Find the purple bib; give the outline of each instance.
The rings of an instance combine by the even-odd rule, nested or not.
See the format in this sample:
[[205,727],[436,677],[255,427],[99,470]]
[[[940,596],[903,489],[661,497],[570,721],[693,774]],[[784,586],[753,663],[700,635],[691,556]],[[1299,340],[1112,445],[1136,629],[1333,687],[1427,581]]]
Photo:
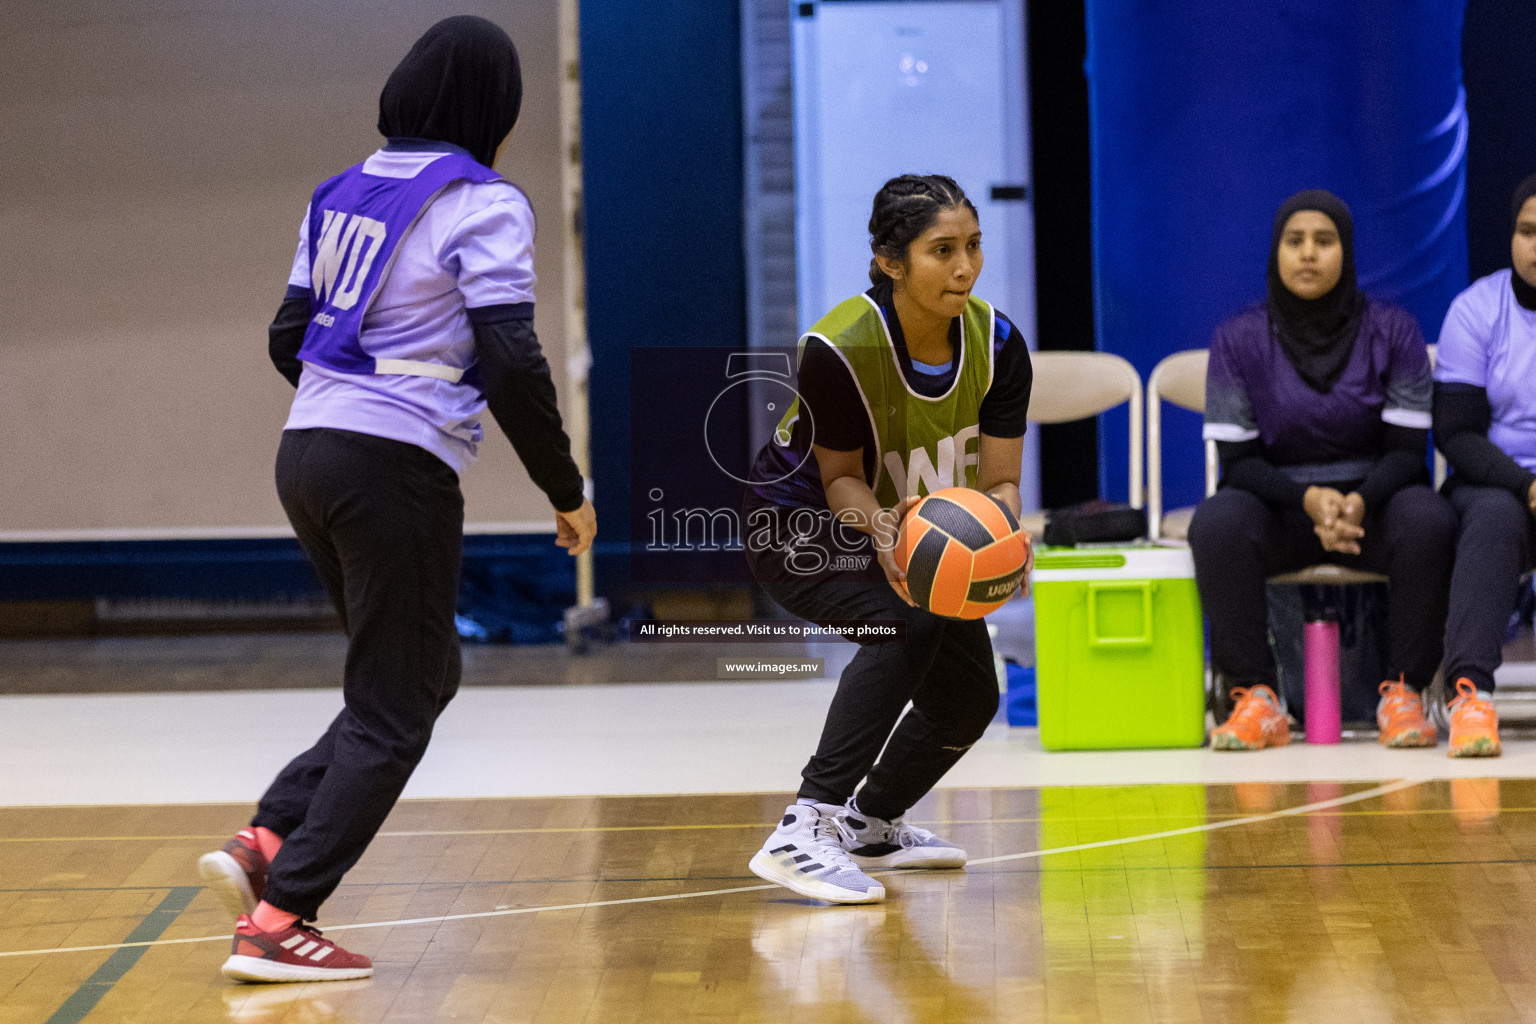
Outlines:
[[431,201],[448,185],[464,179],[483,183],[502,179],[500,175],[463,153],[449,153],[431,160],[411,178],[388,177],[365,173],[361,163],[322,183],[314,192],[309,209],[308,242],[314,314],[307,328],[298,358],[344,374],[375,374],[375,359],[363,349],[360,339],[363,319],[390,268],[398,244]]

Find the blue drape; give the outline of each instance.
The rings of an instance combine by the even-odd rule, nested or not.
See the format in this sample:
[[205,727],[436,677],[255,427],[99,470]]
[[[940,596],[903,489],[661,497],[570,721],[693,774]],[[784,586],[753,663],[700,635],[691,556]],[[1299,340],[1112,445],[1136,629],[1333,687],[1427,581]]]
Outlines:
[[[1177,350],[1206,346],[1216,323],[1264,295],[1264,271],[1273,212],[1285,197],[1304,188],[1328,188],[1346,201],[1355,215],[1358,280],[1370,294],[1397,302],[1415,315],[1432,343],[1451,299],[1468,283],[1465,217],[1466,107],[1460,65],[1464,0],[1294,0],[1256,5],[1214,0],[1150,3],[1140,0],[1087,0],[1096,327],[1098,348],[1129,358],[1146,379],[1159,359]],[[1198,417],[1174,410],[1165,413],[1165,507],[1193,503],[1203,491]],[[1124,411],[1107,418],[1101,436],[1101,494],[1125,498],[1127,448]]]

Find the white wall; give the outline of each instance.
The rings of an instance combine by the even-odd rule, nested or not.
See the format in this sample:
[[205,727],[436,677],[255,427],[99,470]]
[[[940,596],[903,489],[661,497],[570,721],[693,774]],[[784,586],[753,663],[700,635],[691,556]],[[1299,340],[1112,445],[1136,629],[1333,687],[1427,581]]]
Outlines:
[[[498,168],[526,188],[540,217],[538,329],[563,394],[564,371],[557,93],[557,0],[510,4],[335,0],[319,5],[267,0],[228,4],[194,0],[87,0],[62,6],[37,0],[6,0],[0,30],[6,52],[0,64],[0,522],[0,538],[18,531],[282,527],[285,522],[272,485],[272,462],[292,391],[266,359],[266,327],[280,301],[306,201],[317,182],[362,159],[377,146],[377,92],[418,34],[447,13],[479,13],[503,24],[519,46],[526,83],[522,117]],[[487,441],[465,484],[470,521],[551,520],[548,506],[488,418]]]

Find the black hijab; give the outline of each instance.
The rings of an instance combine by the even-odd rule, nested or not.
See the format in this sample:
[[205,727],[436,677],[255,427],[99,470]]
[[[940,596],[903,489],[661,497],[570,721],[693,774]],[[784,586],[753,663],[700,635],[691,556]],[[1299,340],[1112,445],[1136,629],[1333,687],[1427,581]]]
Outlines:
[[[1536,173],[1521,181],[1515,191],[1511,208],[1511,232],[1513,232],[1521,210],[1526,201],[1536,195]],[[1512,266],[1511,284],[1518,303],[1527,310],[1536,310],[1536,288],[1525,281]]]
[[[1320,394],[1327,394],[1341,376],[1351,357],[1365,310],[1365,295],[1357,288],[1353,241],[1353,221],[1345,203],[1327,190],[1307,190],[1292,196],[1283,203],[1275,215],[1267,272],[1267,307],[1272,331],[1294,369],[1306,384]],[[1278,268],[1278,251],[1284,226],[1292,215],[1301,211],[1318,211],[1331,218],[1338,232],[1342,251],[1341,277],[1333,289],[1316,299],[1306,300],[1292,293],[1281,280]]]
[[462,147],[484,166],[492,166],[496,151],[517,121],[522,95],[522,80],[517,50],[505,31],[491,22],[475,16],[453,16],[435,23],[415,44],[391,74],[380,95],[378,129],[387,139],[410,138],[443,141]]

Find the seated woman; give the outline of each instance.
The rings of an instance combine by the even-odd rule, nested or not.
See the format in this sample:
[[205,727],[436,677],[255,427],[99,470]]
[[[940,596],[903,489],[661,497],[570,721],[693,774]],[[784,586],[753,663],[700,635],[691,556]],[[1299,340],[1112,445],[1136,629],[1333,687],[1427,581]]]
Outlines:
[[1275,216],[1267,273],[1267,300],[1218,326],[1210,350],[1204,436],[1216,441],[1223,470],[1222,488],[1197,509],[1189,533],[1215,668],[1234,686],[1235,708],[1227,722],[1212,732],[1212,749],[1249,750],[1289,743],[1289,723],[1275,691],[1277,671],[1267,638],[1266,577],[1328,560],[1388,575],[1390,582],[1390,662],[1377,714],[1381,742],[1389,747],[1433,746],[1437,733],[1423,714],[1422,695],[1441,659],[1455,516],[1449,504],[1429,488],[1425,462],[1433,383],[1421,331],[1409,313],[1368,297],[1356,287],[1352,220],[1345,203],[1326,191],[1312,190],[1290,197]]
[[1434,391],[1434,427],[1436,442],[1453,471],[1444,491],[1461,518],[1450,595],[1445,678],[1455,680],[1457,695],[1452,704],[1451,754],[1459,756],[1496,756],[1501,750],[1491,696],[1507,623],[1516,604],[1519,576],[1531,567],[1533,515],[1536,509],[1536,329],[1536,178],[1534,174],[1519,185],[1512,201],[1512,266],[1477,280],[1453,301],[1440,333]]

